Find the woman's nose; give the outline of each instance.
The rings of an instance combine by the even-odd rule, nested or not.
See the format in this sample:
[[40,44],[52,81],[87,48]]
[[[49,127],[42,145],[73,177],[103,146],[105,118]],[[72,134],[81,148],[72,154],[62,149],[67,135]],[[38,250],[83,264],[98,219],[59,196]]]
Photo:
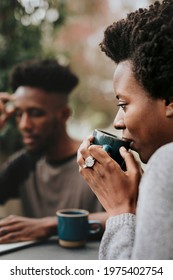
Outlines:
[[115,117],[113,124],[115,129],[124,129],[125,127],[124,120],[124,116],[123,118],[124,113],[122,109],[120,108],[116,116]]

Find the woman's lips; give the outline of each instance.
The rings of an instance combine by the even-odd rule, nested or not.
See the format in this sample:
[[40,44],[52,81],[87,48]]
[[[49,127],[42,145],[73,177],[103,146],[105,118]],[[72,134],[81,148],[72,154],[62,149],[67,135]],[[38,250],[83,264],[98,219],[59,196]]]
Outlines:
[[132,142],[132,140],[124,137],[122,137],[122,140],[126,142]]
[[134,141],[131,139],[125,138],[127,137],[122,137],[122,140],[126,142],[129,142],[130,144],[130,149],[134,150]]

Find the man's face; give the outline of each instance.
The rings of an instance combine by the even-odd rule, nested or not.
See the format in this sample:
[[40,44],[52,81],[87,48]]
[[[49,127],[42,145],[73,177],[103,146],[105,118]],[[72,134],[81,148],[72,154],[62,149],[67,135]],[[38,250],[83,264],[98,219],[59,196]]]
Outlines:
[[132,67],[129,61],[125,61],[120,63],[119,63],[115,71],[113,80],[115,93],[118,100],[118,105],[120,108],[115,118],[114,123],[114,127],[118,129],[122,129],[122,137],[131,141],[131,148],[139,153],[141,159],[145,164],[152,154],[161,146],[169,141],[168,136],[168,131],[170,126],[169,119],[165,115],[166,107],[164,99],[155,99],[151,98],[147,92],[142,88],[134,77],[132,70]]
[[16,109],[16,120],[20,131],[23,137],[23,141],[29,151],[37,151],[49,149],[49,147],[55,143],[55,137],[60,131],[59,124],[57,120],[57,98],[58,98],[56,94],[48,94],[42,90],[38,88],[27,87],[25,86],[20,86],[16,91],[13,97]]

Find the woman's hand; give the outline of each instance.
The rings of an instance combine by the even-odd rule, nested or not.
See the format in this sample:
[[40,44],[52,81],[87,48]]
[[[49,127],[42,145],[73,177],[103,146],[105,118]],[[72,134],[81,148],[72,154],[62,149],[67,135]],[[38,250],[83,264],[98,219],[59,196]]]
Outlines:
[[[142,174],[142,170],[139,164],[135,159],[132,153],[128,151],[123,147],[120,148],[120,152],[125,161],[126,165],[127,171],[124,172],[116,162],[103,150],[101,146],[94,145],[90,145],[92,141],[92,137],[91,137],[83,141],[83,142],[79,148],[78,153],[78,157],[79,171],[91,188],[96,195],[107,212],[111,216],[116,215],[124,213],[136,213],[136,208],[138,193],[138,187]],[[97,160],[92,168],[83,168],[84,161],[89,155],[93,156]]]
[[43,239],[48,237],[54,234],[56,234],[57,221],[56,217],[34,218],[29,218],[20,216],[12,215],[11,215],[1,220],[0,221],[0,243],[8,243],[22,241],[26,241],[38,239]]

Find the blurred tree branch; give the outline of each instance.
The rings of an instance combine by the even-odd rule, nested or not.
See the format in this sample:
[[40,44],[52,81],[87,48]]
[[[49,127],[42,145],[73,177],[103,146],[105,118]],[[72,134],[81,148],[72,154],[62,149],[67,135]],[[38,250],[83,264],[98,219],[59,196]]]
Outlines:
[[[46,37],[47,27],[52,27],[53,31],[63,24],[66,16],[65,1],[41,0],[43,1],[5,0],[1,0],[0,3],[0,91],[10,91],[9,80],[9,73],[14,65],[23,61],[36,58],[37,59],[56,55],[52,52],[46,53],[44,49],[43,38]],[[11,119],[6,126],[0,133],[0,150],[1,156],[10,154],[22,146],[21,138],[15,124],[15,120]]]

